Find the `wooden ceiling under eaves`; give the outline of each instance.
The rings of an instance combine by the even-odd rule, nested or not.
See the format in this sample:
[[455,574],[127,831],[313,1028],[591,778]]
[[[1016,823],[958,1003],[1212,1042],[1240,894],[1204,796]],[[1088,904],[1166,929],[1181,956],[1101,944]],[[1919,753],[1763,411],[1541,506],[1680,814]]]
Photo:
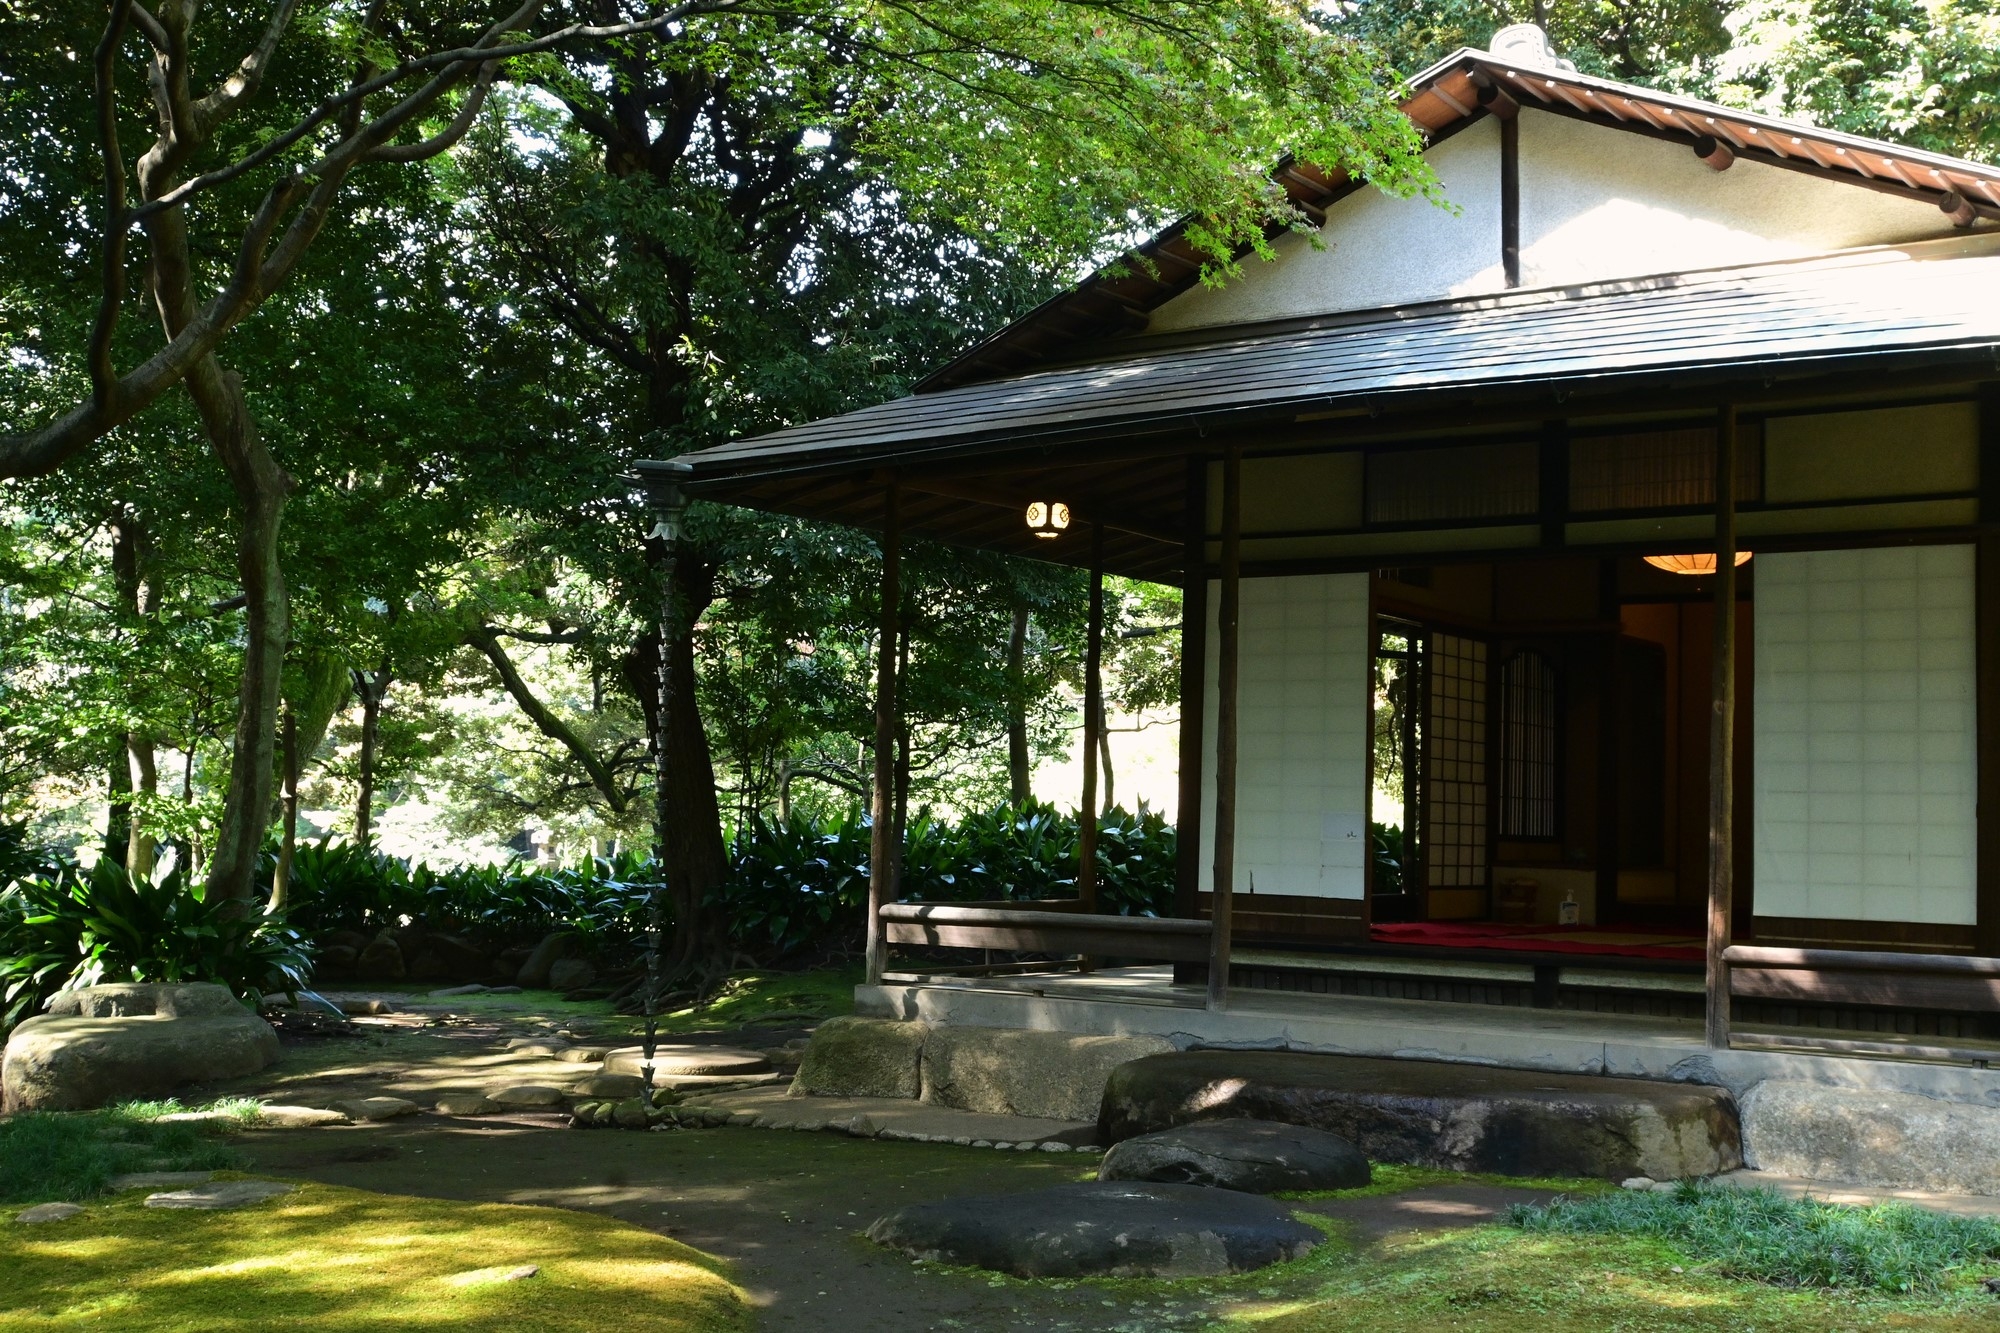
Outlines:
[[[1447,136],[1507,102],[1690,145],[1713,139],[1731,155],[1936,204],[1964,226],[1980,218],[2000,220],[2000,169],[1570,72],[1515,64],[1483,51],[1459,51],[1412,80],[1412,93],[1402,106],[1430,143]],[[1196,284],[1204,260],[1187,239],[1182,221],[1145,243],[1119,264],[1103,269],[976,345],[922,381],[915,391],[924,393],[1019,372],[1072,355],[1085,345],[1143,330],[1152,311]],[[1331,203],[1365,184],[1343,171],[1329,171],[1287,159],[1273,171],[1292,203],[1318,223]]]
[[[899,490],[899,520],[905,535],[1081,567],[1089,565],[1091,521],[1103,524],[1105,568],[1124,576],[1160,580],[1182,568],[1187,462],[1176,457],[1030,469],[1006,466],[991,473],[971,470],[906,480]],[[733,490],[731,502],[874,530],[882,527],[884,481],[872,471],[836,477],[772,478]],[[1054,540],[1036,538],[1022,519],[1029,502],[1061,498],[1078,515],[1070,530]]]

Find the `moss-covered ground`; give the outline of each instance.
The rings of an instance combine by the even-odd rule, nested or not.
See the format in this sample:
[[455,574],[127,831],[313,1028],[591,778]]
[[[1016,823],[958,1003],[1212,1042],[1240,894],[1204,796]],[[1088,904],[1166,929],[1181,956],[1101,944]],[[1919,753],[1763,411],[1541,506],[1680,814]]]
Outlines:
[[[601,1216],[548,1208],[467,1204],[309,1184],[292,1193],[240,1211],[210,1212],[147,1209],[144,1190],[118,1195],[66,1220],[0,1229],[0,1330],[122,1329],[137,1333],[252,1333],[283,1328],[311,1333],[585,1331],[636,1327],[666,1333],[733,1333],[749,1326],[743,1297],[714,1260],[668,1238]],[[531,1265],[535,1275],[506,1281],[505,1274]]]

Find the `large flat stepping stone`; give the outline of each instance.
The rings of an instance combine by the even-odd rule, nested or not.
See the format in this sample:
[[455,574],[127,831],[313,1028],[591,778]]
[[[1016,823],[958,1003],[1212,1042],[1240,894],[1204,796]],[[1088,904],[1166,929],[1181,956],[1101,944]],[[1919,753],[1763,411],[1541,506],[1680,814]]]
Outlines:
[[562,1089],[551,1086],[527,1084],[489,1089],[483,1094],[487,1100],[501,1108],[512,1110],[547,1110],[559,1108],[566,1104],[569,1096]]
[[296,1190],[298,1186],[274,1181],[247,1180],[211,1183],[182,1190],[151,1194],[144,1201],[144,1207],[167,1209],[226,1210],[246,1207]]
[[[656,1048],[653,1064],[656,1084],[668,1079],[751,1080],[775,1075],[774,1068],[762,1053],[743,1049],[686,1045],[662,1045]],[[644,1047],[634,1046],[611,1050],[604,1055],[601,1074],[643,1075]]]
[[313,1128],[349,1123],[349,1118],[340,1112],[329,1109],[286,1105],[265,1105],[260,1108],[256,1120],[250,1123],[252,1128],[265,1129]]
[[1314,1128],[1253,1120],[1229,1120],[1191,1124],[1126,1140],[1114,1146],[1100,1165],[1099,1179],[1180,1183],[1261,1194],[1289,1191],[1320,1191],[1358,1188],[1370,1184],[1371,1172],[1367,1158],[1348,1139]]
[[1675,1179],[1732,1170],[1741,1163],[1741,1136],[1735,1104],[1726,1090],[1702,1085],[1518,1070],[1463,1064],[1264,1051],[1201,1050],[1150,1056],[1118,1067],[1106,1086],[1099,1122],[1106,1143],[1112,1143],[1202,1120],[1253,1119],[1318,1128],[1339,1135],[1376,1161],[1520,1176]]
[[878,1097],[790,1096],[778,1086],[690,1094],[682,1105],[688,1110],[712,1110],[727,1117],[727,1123],[770,1129],[838,1132],[865,1138],[1052,1151],[1096,1143],[1097,1127],[1086,1122],[963,1111],[904,1098]]
[[378,1122],[418,1113],[422,1108],[415,1102],[407,1099],[388,1096],[371,1097],[337,1100],[330,1103],[330,1109],[355,1122]]
[[50,1202],[26,1208],[14,1216],[17,1224],[34,1225],[66,1220],[81,1214],[85,1211],[80,1205],[67,1202]]
[[1209,1277],[1249,1271],[1304,1254],[1325,1237],[1270,1200],[1243,1193],[1182,1184],[1085,1182],[1018,1194],[970,1197],[909,1206],[876,1221],[866,1232],[872,1241],[929,1261],[982,1268],[1023,1277]]

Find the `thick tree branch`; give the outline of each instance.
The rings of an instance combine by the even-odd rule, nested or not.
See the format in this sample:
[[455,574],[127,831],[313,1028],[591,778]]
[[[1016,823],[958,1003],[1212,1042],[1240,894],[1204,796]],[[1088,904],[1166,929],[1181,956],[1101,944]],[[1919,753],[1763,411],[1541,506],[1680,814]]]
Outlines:
[[528,20],[541,6],[541,0],[530,0],[515,14],[495,25],[476,45],[426,54],[355,85],[324,102],[285,132],[236,162],[193,178],[143,208],[156,211],[183,202],[193,195],[235,179],[289,149],[348,106],[419,73],[457,68],[547,51],[573,41],[651,34],[695,16],[747,9],[746,0],[689,0],[652,19],[611,25],[574,24],[534,39],[502,45],[492,45],[499,35]]
[[373,149],[364,155],[363,160],[373,162],[418,162],[440,154],[461,140],[473,125],[486,99],[498,70],[496,63],[481,66],[460,110],[451,123],[437,135],[413,144],[395,145],[386,144]]
[[297,6],[297,0],[277,0],[264,33],[258,44],[217,87],[192,106],[192,117],[198,133],[205,136],[239,105],[255,98]]
[[600,760],[585,742],[532,692],[506,653],[494,628],[482,625],[466,632],[465,642],[480,651],[494,667],[504,687],[524,713],[544,735],[562,745],[583,768],[614,814],[625,814],[629,796],[619,785],[612,770]]
[[124,36],[125,24],[133,9],[132,0],[113,0],[110,16],[93,56],[100,153],[102,163],[106,225],[102,248],[101,296],[88,350],[88,363],[95,407],[109,407],[118,388],[111,347],[125,295],[126,238],[127,234],[125,170],[118,132],[115,78],[117,53]]

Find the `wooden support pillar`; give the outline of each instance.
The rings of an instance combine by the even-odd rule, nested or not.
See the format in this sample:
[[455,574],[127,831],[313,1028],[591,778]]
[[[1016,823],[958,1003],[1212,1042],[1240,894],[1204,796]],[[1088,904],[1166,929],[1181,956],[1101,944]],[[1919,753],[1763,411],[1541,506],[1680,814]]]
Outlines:
[[891,893],[897,855],[894,843],[897,733],[897,660],[899,648],[900,555],[899,493],[893,477],[885,489],[881,548],[883,553],[871,809],[871,848],[865,954],[867,983],[880,984],[885,968],[886,943],[879,912]]
[[1518,288],[1521,284],[1520,249],[1520,206],[1519,121],[1516,115],[1508,114],[1500,119],[1501,145],[1501,246],[1504,281],[1507,288]]
[[1096,857],[1098,826],[1099,750],[1101,740],[1103,705],[1101,671],[1104,607],[1103,524],[1091,522],[1091,557],[1085,671],[1083,749],[1084,757],[1081,806],[1079,812],[1079,858],[1078,893],[1083,912],[1097,911],[1097,870]]
[[1976,867],[1975,950],[1981,956],[2000,957],[2000,385],[1988,384],[1979,391],[1979,518],[1981,533],[1976,542],[1975,590],[1976,696]]
[[[1198,918],[1202,855],[1201,818],[1205,767],[1206,645],[1208,580],[1206,552],[1208,460],[1198,456],[1188,459],[1183,505],[1182,608],[1180,643],[1177,851],[1175,917],[1192,920]],[[1194,978],[1191,964],[1176,964],[1175,982],[1192,984]]]
[[1737,419],[1734,405],[1723,407],[1718,421],[1715,472],[1716,532],[1715,612],[1713,634],[1711,734],[1710,738],[1706,1038],[1711,1048],[1728,1049],[1730,1033],[1730,979],[1725,953],[1731,943],[1734,875],[1733,789],[1735,713],[1736,539],[1735,482]]
[[1207,1003],[1210,1010],[1226,1010],[1230,966],[1237,773],[1241,534],[1240,449],[1232,447],[1224,458],[1221,568],[1218,610],[1218,678],[1212,924]]

